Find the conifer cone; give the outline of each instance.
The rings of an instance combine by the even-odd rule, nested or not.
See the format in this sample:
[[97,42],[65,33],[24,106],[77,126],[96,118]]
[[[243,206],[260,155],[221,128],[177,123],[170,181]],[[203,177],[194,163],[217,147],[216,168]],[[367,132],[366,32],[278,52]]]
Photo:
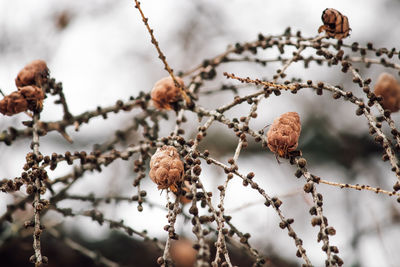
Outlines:
[[29,85],[35,85],[39,87],[40,87],[47,81],[49,73],[49,70],[47,66],[45,61],[41,60],[34,60],[25,66],[18,74],[15,80],[16,85],[17,87],[21,87]]
[[[181,89],[176,86],[172,78],[168,76],[156,82],[151,92],[151,98],[155,107],[159,109],[164,109],[169,110],[177,108],[177,104],[182,98]],[[184,83],[182,79],[178,77],[176,77],[177,82],[184,88]]]
[[4,97],[0,102],[0,113],[5,114],[3,115],[11,116],[18,113],[25,111],[28,109],[28,103],[26,99],[23,96],[20,91],[15,91],[10,94]]
[[28,109],[32,111],[35,111],[40,112],[42,109],[43,105],[44,95],[43,90],[39,87],[32,85],[33,86],[29,86],[19,87],[18,90],[23,96],[26,100],[28,104]]
[[297,112],[288,112],[283,114],[279,117],[275,119],[268,132],[267,133],[267,140],[269,149],[276,154],[282,157],[287,156],[288,152],[294,151],[298,145],[298,140],[300,135],[301,129],[300,118]]
[[164,145],[163,147],[157,149],[156,153],[151,157],[150,164],[150,171],[149,175],[153,182],[157,184],[159,189],[166,189],[172,187],[171,189],[176,188],[177,183],[182,180],[184,170],[184,166],[175,147],[169,146]]
[[197,252],[196,251],[193,247],[193,243],[190,241],[186,239],[181,239],[176,241],[172,242],[170,250],[172,260],[173,260],[176,266],[177,267],[190,267],[194,266],[196,260],[196,256]]
[[318,30],[319,33],[323,31],[325,31],[328,36],[340,40],[349,36],[350,31],[351,29],[349,26],[348,18],[335,9],[331,8],[328,8],[324,10],[321,18],[324,24],[324,25],[320,26]]
[[379,76],[378,80],[375,85],[374,90],[375,95],[380,96],[383,98],[382,105],[384,109],[388,109],[392,112],[397,112],[400,108],[400,86],[399,82],[395,79],[395,77],[388,73],[383,73]]
[[9,95],[5,96],[0,102],[0,113],[6,115],[11,116],[18,113],[29,110],[36,112],[40,112],[42,110],[44,95],[42,89],[36,86],[25,86],[18,88],[18,91],[14,91]]

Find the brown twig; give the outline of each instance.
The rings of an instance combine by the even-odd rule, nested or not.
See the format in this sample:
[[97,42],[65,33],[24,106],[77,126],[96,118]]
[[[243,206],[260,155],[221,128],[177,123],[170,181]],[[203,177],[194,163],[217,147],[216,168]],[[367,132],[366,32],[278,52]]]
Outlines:
[[339,183],[320,179],[319,182],[325,184],[342,188],[342,189],[345,188],[354,189],[359,191],[364,190],[372,191],[376,193],[377,194],[382,193],[380,194],[385,194],[389,196],[400,196],[400,193],[399,193],[395,191],[390,191],[384,190],[378,187],[372,187],[368,185],[357,185],[359,184],[354,185],[346,183]]
[[139,1],[135,0],[135,6],[139,11],[146,28],[149,33],[151,37],[151,42],[155,47],[160,58],[164,65],[164,69],[169,73],[174,82],[176,87],[180,89],[183,96],[188,105],[192,104],[190,99],[186,93],[184,88],[178,82],[172,70],[167,62],[166,57],[161,50],[158,42],[154,36],[154,30],[150,28],[149,24],[148,23],[148,18],[146,18],[141,8],[140,3]]
[[[40,203],[40,197],[42,184],[39,175],[37,175],[34,181],[34,185],[36,189],[34,195],[33,208],[34,206],[34,229],[33,238],[34,258],[35,266],[40,267],[43,263],[43,259],[42,255],[41,248],[40,236],[42,231],[42,227],[40,221],[40,213],[42,209],[38,207],[43,204]],[[32,140],[33,148],[34,157],[39,158],[40,155],[39,150],[39,138],[38,129],[39,113],[34,113],[33,120],[33,142]]]
[[87,248],[67,237],[63,236],[62,236],[60,232],[53,228],[50,228],[46,231],[53,237],[61,240],[68,246],[72,249],[82,254],[91,259],[96,263],[100,263],[105,266],[111,267],[115,267],[120,266],[119,264],[101,255],[97,252],[95,252]]

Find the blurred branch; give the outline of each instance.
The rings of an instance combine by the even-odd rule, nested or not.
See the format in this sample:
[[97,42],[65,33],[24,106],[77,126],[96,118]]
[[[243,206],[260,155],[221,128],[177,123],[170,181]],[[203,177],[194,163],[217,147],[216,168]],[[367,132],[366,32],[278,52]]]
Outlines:
[[119,264],[108,259],[97,252],[95,252],[83,246],[69,238],[62,235],[60,232],[53,228],[48,228],[47,231],[50,235],[57,239],[61,240],[68,246],[72,249],[82,254],[91,259],[96,263],[98,264],[99,263],[109,267],[115,267],[120,266]]

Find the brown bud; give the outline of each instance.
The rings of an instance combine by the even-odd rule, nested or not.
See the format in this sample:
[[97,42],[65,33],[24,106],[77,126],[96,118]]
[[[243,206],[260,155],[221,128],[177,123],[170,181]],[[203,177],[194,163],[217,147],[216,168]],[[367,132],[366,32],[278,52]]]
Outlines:
[[[187,204],[191,202],[191,199],[190,199],[185,196],[180,195],[179,200],[183,205]],[[186,193],[190,193],[190,185],[188,181],[186,181],[183,183],[182,190],[185,191]]]
[[[181,89],[176,86],[172,78],[169,76],[158,81],[154,86],[151,92],[151,98],[155,107],[159,109],[165,109],[169,110],[173,109],[176,105],[178,101],[182,99]],[[177,82],[178,82],[183,90],[184,87],[184,83],[182,79],[178,77],[175,77]]]
[[40,60],[35,60],[25,66],[18,74],[18,75],[15,80],[16,85],[17,87],[21,87],[29,85],[35,85],[41,87],[47,80],[49,73],[49,71],[45,62],[46,61]]
[[321,18],[324,24],[324,25],[320,26],[318,30],[319,33],[323,31],[325,31],[328,36],[340,40],[348,36],[351,29],[349,26],[349,24],[347,16],[342,15],[340,12],[332,8],[328,8],[323,11],[322,16]]
[[151,158],[150,163],[150,171],[149,175],[153,182],[154,182],[158,185],[158,189],[166,189],[172,186],[172,191],[175,186],[176,188],[176,183],[182,180],[184,170],[184,166],[175,147],[169,146],[164,145],[163,147],[159,148]]
[[382,105],[384,109],[388,109],[392,112],[397,112],[400,108],[400,85],[396,79],[390,74],[386,73],[382,73],[379,77],[378,80],[375,85],[374,90],[375,95],[379,96],[379,95],[383,97]]
[[301,129],[300,119],[298,113],[294,112],[288,112],[283,114],[279,117],[275,119],[268,132],[267,133],[267,140],[269,149],[273,152],[277,154],[282,157],[286,156],[288,152],[294,151],[297,147]]

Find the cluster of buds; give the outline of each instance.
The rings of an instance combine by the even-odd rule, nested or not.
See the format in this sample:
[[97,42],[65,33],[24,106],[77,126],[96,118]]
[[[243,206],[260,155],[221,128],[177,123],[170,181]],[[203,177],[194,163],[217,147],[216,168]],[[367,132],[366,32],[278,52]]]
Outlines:
[[190,193],[190,183],[187,181],[186,181],[182,184],[181,188],[183,191],[184,195],[182,195],[179,197],[179,201],[184,205],[190,203],[191,201],[191,199],[187,198],[185,195],[189,193]]
[[178,107],[178,102],[182,100],[182,88],[184,88],[184,83],[182,79],[178,77],[174,77],[181,87],[181,88],[177,87],[173,79],[169,76],[156,82],[151,92],[151,98],[155,107],[159,109],[164,109],[169,110],[174,109],[175,111]]
[[294,151],[297,147],[301,129],[300,118],[297,112],[288,112],[283,114],[279,117],[275,119],[268,132],[267,133],[267,140],[269,149],[273,152],[281,157],[287,157],[288,153]]
[[324,24],[324,25],[320,26],[318,30],[319,33],[323,31],[325,31],[328,36],[328,37],[335,38],[339,40],[340,40],[348,36],[351,29],[350,29],[348,20],[347,16],[342,15],[340,12],[332,8],[328,8],[324,10],[321,18]]
[[47,82],[49,71],[45,62],[41,60],[36,60],[26,65],[19,73],[15,81],[18,90],[11,93],[3,98],[0,102],[0,113],[6,115],[11,116],[18,113],[30,110],[34,112],[39,112],[42,110],[44,95],[43,91],[41,88],[43,84]]
[[374,90],[375,95],[380,96],[384,99],[382,101],[381,103],[384,108],[389,110],[392,112],[397,112],[400,108],[400,85],[396,79],[391,74],[385,73],[383,73],[379,76],[378,80],[375,85]]
[[169,146],[164,145],[163,147],[157,149],[156,153],[151,157],[150,164],[150,170],[149,175],[153,182],[157,184],[159,189],[164,189],[171,188],[171,190],[176,191],[177,185],[178,182],[182,181],[184,170],[184,166],[175,147]]

